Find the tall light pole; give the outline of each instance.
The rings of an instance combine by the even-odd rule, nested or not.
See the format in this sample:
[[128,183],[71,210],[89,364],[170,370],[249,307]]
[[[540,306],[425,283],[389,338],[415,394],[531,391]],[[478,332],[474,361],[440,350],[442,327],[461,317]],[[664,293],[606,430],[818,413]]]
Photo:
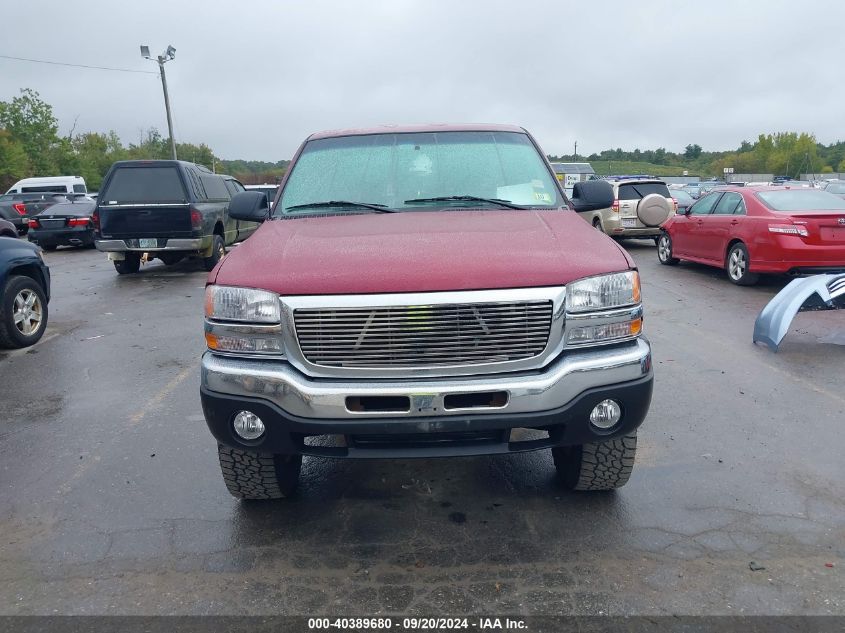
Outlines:
[[175,161],[177,158],[175,140],[174,136],[170,105],[164,66],[165,62],[175,59],[175,49],[171,44],[167,47],[166,51],[155,59],[151,57],[149,47],[141,44],[140,48],[142,57],[157,62],[159,66],[163,90],[171,149],[171,158]]

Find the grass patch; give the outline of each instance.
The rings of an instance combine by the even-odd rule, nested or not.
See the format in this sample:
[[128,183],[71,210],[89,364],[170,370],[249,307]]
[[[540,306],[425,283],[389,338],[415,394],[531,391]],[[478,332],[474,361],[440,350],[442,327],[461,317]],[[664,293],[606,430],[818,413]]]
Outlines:
[[[647,162],[625,161],[591,161],[590,163],[597,175],[628,175],[643,174],[657,176],[683,176],[684,167],[660,165]],[[689,175],[699,175],[693,173],[691,170]]]

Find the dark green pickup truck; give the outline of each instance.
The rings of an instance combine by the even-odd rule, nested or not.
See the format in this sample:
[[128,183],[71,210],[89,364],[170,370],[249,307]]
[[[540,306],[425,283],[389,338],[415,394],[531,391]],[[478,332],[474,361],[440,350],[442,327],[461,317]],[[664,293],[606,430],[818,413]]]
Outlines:
[[213,173],[203,166],[184,161],[162,160],[119,161],[110,168],[100,192],[94,218],[96,229],[96,249],[107,253],[119,274],[138,273],[142,259],[158,258],[168,265],[177,263],[186,257],[201,257],[207,270],[212,270],[225,254],[226,247],[251,235],[257,227],[257,223],[235,220],[229,216],[228,210],[231,197],[245,188],[233,177]]

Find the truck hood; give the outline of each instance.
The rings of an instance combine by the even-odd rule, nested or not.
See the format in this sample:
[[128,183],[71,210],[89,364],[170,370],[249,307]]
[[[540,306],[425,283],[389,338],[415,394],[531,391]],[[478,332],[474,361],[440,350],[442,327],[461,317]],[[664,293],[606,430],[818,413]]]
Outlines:
[[211,283],[267,289],[283,295],[356,294],[495,289],[562,285],[578,278],[629,269],[629,260],[611,239],[592,228],[571,210],[533,211],[455,210],[385,214],[365,214],[266,221],[250,238],[230,252],[210,278]]

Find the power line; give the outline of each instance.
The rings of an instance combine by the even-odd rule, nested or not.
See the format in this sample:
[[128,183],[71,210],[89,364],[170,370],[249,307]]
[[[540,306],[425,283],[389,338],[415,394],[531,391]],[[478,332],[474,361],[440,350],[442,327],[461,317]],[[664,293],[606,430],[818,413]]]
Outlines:
[[98,66],[87,65],[34,59],[17,57],[5,55],[0,55],[0,58],[12,60],[53,65],[73,67],[111,71],[148,74],[157,74],[156,72],[150,71]]

